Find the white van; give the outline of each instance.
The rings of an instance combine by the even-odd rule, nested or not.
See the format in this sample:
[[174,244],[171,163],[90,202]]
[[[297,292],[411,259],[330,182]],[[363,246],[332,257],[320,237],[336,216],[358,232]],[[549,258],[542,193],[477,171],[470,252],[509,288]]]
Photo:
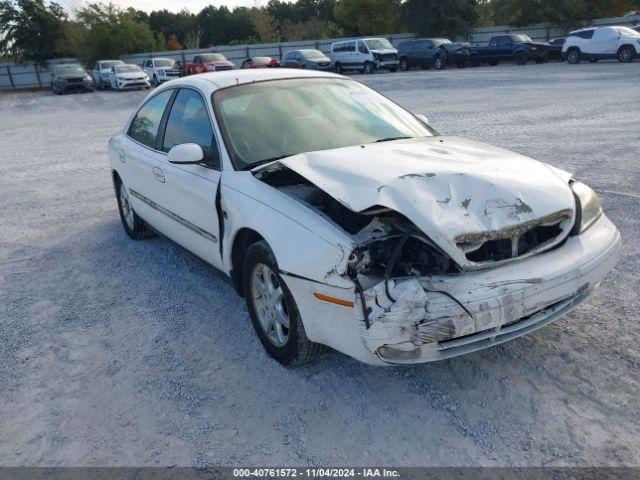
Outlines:
[[397,51],[387,39],[383,38],[366,38],[336,42],[331,45],[331,51],[330,55],[336,72],[341,73],[348,70],[355,70],[365,73],[372,73],[377,69],[384,69],[394,72],[398,69],[398,64]]

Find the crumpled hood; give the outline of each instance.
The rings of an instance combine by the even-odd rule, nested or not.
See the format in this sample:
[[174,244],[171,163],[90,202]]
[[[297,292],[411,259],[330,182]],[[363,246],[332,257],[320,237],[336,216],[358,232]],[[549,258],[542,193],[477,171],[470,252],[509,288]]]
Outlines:
[[466,263],[454,240],[460,235],[495,231],[529,222],[565,210],[574,211],[574,198],[568,182],[571,177],[568,173],[521,155],[496,147],[456,137],[437,136],[356,146],[302,154],[282,159],[279,163],[298,173],[353,211],[359,212],[374,206],[383,206],[402,213],[453,257]]

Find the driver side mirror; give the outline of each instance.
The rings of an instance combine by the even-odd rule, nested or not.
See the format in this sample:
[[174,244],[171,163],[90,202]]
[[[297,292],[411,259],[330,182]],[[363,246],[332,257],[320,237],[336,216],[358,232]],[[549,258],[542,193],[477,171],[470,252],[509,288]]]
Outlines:
[[417,118],[424,123],[428,125],[429,124],[428,119],[424,114],[415,114],[416,119]]
[[197,164],[202,162],[204,158],[204,153],[201,147],[194,143],[187,143],[174,146],[168,153],[168,162],[174,164]]

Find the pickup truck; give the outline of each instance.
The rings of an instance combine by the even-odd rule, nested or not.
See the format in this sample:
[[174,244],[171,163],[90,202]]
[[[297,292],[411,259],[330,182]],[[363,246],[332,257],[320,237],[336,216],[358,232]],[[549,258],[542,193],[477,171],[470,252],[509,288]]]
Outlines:
[[492,66],[497,64],[502,61],[514,61],[519,65],[525,65],[528,61],[532,60],[538,63],[544,63],[548,58],[549,44],[545,43],[537,43],[532,41],[529,36],[521,34],[510,34],[506,35],[493,36],[487,46],[481,46],[471,47],[470,52],[470,60],[471,64],[476,66],[482,63],[487,63]]
[[187,75],[226,70],[231,70],[234,68],[234,64],[227,60],[223,54],[217,53],[207,53],[203,54],[195,55],[192,63],[186,63],[184,70],[184,74]]

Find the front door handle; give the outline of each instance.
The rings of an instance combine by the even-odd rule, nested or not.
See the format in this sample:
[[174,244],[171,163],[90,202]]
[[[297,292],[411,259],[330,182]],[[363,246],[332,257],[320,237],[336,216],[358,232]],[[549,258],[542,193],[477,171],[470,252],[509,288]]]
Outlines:
[[153,175],[155,179],[162,183],[165,183],[165,179],[164,174],[161,168],[157,167],[154,167],[153,170]]

